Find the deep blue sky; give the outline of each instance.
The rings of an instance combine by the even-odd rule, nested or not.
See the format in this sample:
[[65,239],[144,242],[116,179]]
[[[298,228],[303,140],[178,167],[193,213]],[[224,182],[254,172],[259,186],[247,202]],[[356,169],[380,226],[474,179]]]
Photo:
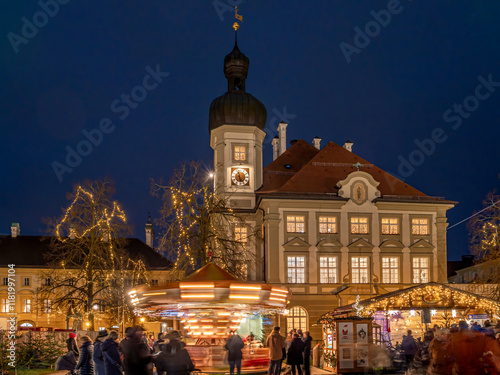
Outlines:
[[[160,202],[149,195],[150,178],[168,178],[176,166],[184,160],[201,159],[211,166],[213,153],[209,146],[208,111],[211,101],[226,91],[226,82],[222,71],[223,57],[232,50],[234,13],[223,10],[218,13],[214,5],[238,4],[244,19],[238,38],[240,48],[251,60],[246,89],[267,105],[268,124],[276,125],[285,106],[289,115],[288,138],[311,140],[315,136],[341,144],[347,139],[354,141],[354,152],[386,170],[398,173],[400,155],[407,159],[416,148],[415,139],[429,138],[435,128],[442,128],[447,137],[405,181],[428,194],[461,202],[448,213],[451,226],[479,209],[486,193],[498,186],[500,88],[482,89],[481,95],[489,94],[456,130],[442,116],[455,103],[462,103],[479,86],[478,75],[500,83],[500,1],[402,1],[389,23],[347,62],[339,45],[343,42],[354,45],[355,27],[362,29],[374,18],[369,12],[387,9],[387,1],[349,1],[219,0],[215,1],[153,0],[145,2],[104,0],[97,2],[67,1],[54,16],[44,19],[36,2],[6,0],[0,6],[0,121],[2,128],[0,139],[0,233],[10,233],[10,222],[20,221],[22,234],[45,234],[42,217],[59,215],[73,184],[87,178],[113,177],[117,188],[116,197],[123,205],[137,237],[144,239],[144,225],[149,210],[156,217]],[[84,138],[82,131],[97,128],[102,118],[111,118],[115,127],[71,173],[65,173],[60,183],[50,164],[55,161],[64,163],[67,145],[74,149]],[[110,108],[111,104],[143,81],[147,66],[157,67],[170,74],[122,121]],[[464,223],[450,230],[448,237],[449,260],[468,252],[466,227]],[[19,44],[17,54],[7,36],[11,32],[22,36],[23,16],[32,21],[35,14],[38,23],[48,22],[23,44]],[[266,165],[272,158],[269,143],[265,148]]]

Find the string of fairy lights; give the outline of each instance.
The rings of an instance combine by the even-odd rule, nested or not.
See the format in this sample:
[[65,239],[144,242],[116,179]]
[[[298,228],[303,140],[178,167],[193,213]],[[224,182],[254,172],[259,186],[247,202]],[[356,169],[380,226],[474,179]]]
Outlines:
[[468,292],[450,288],[442,285],[425,285],[425,286],[407,291],[395,296],[388,297],[371,303],[362,303],[362,309],[358,312],[360,316],[371,316],[377,311],[382,310],[386,311],[394,309],[402,309],[417,308],[428,304],[435,305],[435,308],[465,308],[476,309],[493,312],[500,312],[500,302],[478,296]]
[[[105,244],[109,250],[106,254],[109,258],[110,262],[108,266],[114,264],[116,258],[112,239],[113,233],[111,229],[114,225],[127,224],[127,219],[123,210],[117,202],[113,200],[111,208],[107,207],[99,208],[103,203],[93,195],[95,194],[81,186],[77,187],[75,196],[71,203],[66,209],[62,218],[57,224],[55,228],[55,232],[57,240],[62,243],[66,243],[79,239],[85,239],[94,233],[98,233],[102,240],[101,246]],[[142,271],[140,262],[135,262],[129,258],[124,269],[119,269],[111,268],[103,271],[104,281],[119,280],[121,285],[125,285],[127,273],[125,269],[129,269],[131,265],[135,272],[138,268]],[[80,213],[81,208],[92,210],[93,217],[90,223],[86,223],[80,228],[76,228],[71,221],[77,220],[81,220]],[[78,275],[78,271],[72,268],[66,268],[67,262],[61,261],[61,269],[63,279],[67,279],[67,274],[69,271],[75,286],[81,278],[75,280],[74,277]],[[61,304],[55,309],[51,308],[47,318],[55,314],[66,314],[66,311],[61,310]],[[92,301],[94,311],[85,311],[87,321],[89,319],[89,315],[98,313],[99,306]],[[121,298],[121,306],[126,306],[126,298],[124,294]],[[84,269],[86,269],[90,266],[89,259],[86,259]],[[124,259],[121,255],[118,259],[122,265]]]

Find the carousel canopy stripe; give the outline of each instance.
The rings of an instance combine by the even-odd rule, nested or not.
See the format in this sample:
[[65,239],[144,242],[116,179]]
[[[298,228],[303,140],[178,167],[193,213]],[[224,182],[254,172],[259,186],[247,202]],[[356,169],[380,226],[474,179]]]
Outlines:
[[473,308],[480,309],[485,311],[500,312],[500,302],[470,292],[464,291],[441,283],[430,282],[395,291],[337,308],[324,315],[335,316],[345,314],[350,312],[357,311],[363,315],[370,315],[379,310],[387,310],[392,309],[405,310],[429,308],[436,309],[442,308],[465,309]]

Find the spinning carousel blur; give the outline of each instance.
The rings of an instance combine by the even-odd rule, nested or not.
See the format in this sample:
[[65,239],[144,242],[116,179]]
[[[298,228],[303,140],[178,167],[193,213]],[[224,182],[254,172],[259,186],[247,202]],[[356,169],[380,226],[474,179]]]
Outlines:
[[[270,284],[254,282],[242,282],[218,266],[210,263],[182,281],[169,283],[163,286],[148,287],[144,284],[129,292],[135,314],[141,316],[177,317],[183,325],[184,333],[193,340],[186,346],[197,368],[210,368],[219,369],[224,367],[224,345],[231,332],[239,330],[241,322],[256,316],[270,314],[282,314],[288,302],[290,292],[284,287],[277,287]],[[258,346],[254,342],[246,346],[243,353],[244,359],[242,364],[244,368],[256,368],[268,366],[268,350]]]

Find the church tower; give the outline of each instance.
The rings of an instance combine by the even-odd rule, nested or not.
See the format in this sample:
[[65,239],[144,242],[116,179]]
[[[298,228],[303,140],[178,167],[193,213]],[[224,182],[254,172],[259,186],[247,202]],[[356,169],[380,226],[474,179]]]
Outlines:
[[213,100],[210,107],[209,122],[210,144],[214,151],[214,185],[217,193],[229,197],[229,204],[233,207],[243,209],[250,209],[255,207],[255,192],[262,184],[263,169],[262,146],[266,135],[264,131],[267,115],[266,107],[257,99],[246,91],[246,81],[249,65],[249,59],[239,50],[236,39],[234,49],[224,58],[224,72],[228,85],[228,91],[223,95]]

